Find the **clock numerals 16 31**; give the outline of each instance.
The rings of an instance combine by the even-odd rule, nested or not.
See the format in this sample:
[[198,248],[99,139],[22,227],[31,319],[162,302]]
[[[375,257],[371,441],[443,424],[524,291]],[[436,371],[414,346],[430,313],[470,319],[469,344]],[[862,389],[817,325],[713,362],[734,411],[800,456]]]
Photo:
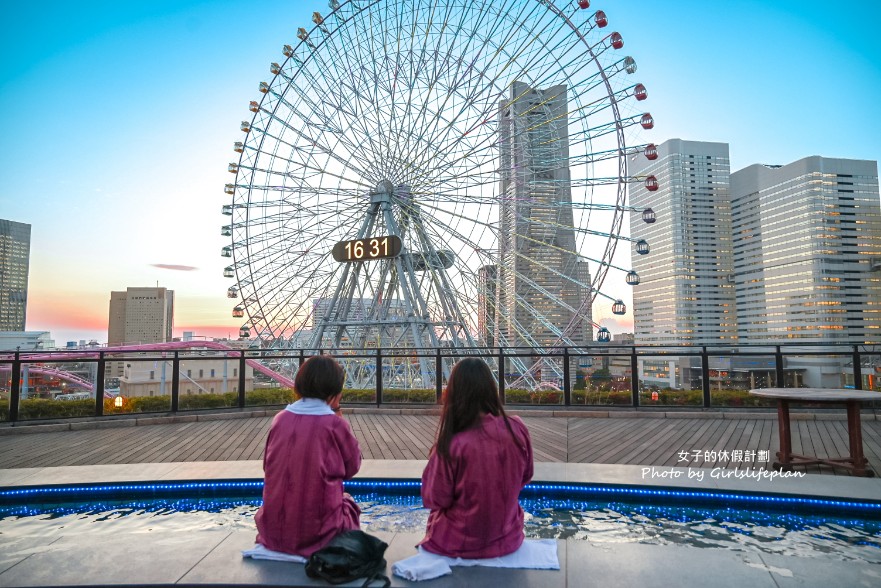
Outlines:
[[333,249],[332,254],[336,261],[341,262],[359,261],[383,258],[395,257],[399,255],[402,247],[400,239],[396,236],[392,235],[337,242]]

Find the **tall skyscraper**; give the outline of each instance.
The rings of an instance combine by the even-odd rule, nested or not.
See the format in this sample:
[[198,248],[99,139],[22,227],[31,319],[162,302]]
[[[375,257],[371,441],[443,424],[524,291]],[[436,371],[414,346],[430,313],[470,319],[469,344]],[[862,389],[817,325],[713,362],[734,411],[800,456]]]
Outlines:
[[881,212],[877,162],[828,158],[813,156],[782,166],[753,165],[731,174],[736,294],[739,339],[743,342],[796,342],[877,343],[881,338]]
[[495,346],[496,336],[495,324],[497,295],[497,265],[487,265],[478,268],[478,340],[481,345],[491,347]]
[[569,330],[569,339],[582,344],[591,338],[589,303],[576,317],[576,312],[590,296],[590,282],[586,264],[578,261],[573,223],[568,139],[567,88],[562,84],[539,90],[521,82],[513,82],[508,99],[500,102],[499,117],[500,180],[501,205],[499,243],[501,263],[496,270],[496,301],[493,344],[507,347],[554,345],[570,324],[579,326]]
[[26,320],[30,243],[31,225],[7,220],[0,219],[0,331],[12,331],[23,332],[26,328]]
[[656,191],[649,191],[645,185],[635,186],[631,192],[631,203],[638,209],[653,208],[657,221],[652,224],[644,223],[640,215],[631,215],[631,237],[648,241],[652,250],[649,255],[634,255],[632,265],[641,278],[633,293],[636,345],[708,345],[735,342],[737,337],[729,183],[730,169],[728,144],[670,139],[657,147],[658,158],[653,161],[642,159],[634,173],[638,177],[656,176],[659,186]]
[[[137,344],[167,342],[172,340],[174,304],[174,291],[161,287],[133,287],[126,290],[112,292],[109,307],[108,346],[127,344]],[[122,362],[112,362],[108,364],[107,377],[122,377]]]

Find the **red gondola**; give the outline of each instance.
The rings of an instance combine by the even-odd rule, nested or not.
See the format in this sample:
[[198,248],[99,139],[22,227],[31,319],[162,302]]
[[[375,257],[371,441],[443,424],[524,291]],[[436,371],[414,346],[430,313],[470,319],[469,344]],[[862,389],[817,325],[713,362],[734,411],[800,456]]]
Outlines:
[[633,94],[635,98],[639,101],[643,101],[643,100],[647,99],[647,91],[645,86],[641,82],[634,87]]
[[613,32],[609,37],[611,46],[615,49],[621,49],[624,44],[622,36],[617,32]]

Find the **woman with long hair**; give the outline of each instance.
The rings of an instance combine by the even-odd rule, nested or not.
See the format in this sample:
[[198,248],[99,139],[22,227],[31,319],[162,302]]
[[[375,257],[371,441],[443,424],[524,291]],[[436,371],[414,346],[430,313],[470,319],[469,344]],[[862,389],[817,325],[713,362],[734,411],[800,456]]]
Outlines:
[[505,414],[492,372],[485,362],[476,358],[466,358],[454,365],[447,383],[437,439],[422,477],[422,496],[425,507],[430,509],[425,538],[418,544],[427,551],[450,557],[475,558],[499,557],[516,551],[524,541],[523,511],[518,502],[519,492],[531,480],[533,473],[533,457],[529,432],[518,417]]

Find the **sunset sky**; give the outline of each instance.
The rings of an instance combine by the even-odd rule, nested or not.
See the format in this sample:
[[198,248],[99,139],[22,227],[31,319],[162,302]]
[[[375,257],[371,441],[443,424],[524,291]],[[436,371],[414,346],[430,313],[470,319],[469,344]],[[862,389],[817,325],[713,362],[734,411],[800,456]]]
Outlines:
[[[327,1],[281,1],[159,0],[123,2],[10,2],[0,25],[0,115],[5,136],[0,152],[4,172],[0,190],[0,218],[32,224],[32,235],[27,330],[49,330],[59,346],[68,340],[91,339],[106,342],[110,291],[158,284],[176,291],[175,332],[190,331],[209,336],[235,336],[242,320],[231,318],[220,250],[229,240],[220,235],[228,161],[234,161],[232,143],[240,139],[239,122],[250,118],[247,102],[258,98],[257,83],[270,77],[268,63],[282,60],[281,46],[294,42],[297,26],[311,26],[312,11],[327,12]],[[833,3],[815,1],[595,0],[592,7],[604,10],[639,65],[638,79],[650,90],[646,104],[656,122],[648,140],[659,143],[669,138],[730,142],[733,171],[757,162],[782,164],[810,155],[879,160],[881,63],[876,30],[881,14],[878,0]],[[615,332],[628,329],[625,323],[611,326]]]

